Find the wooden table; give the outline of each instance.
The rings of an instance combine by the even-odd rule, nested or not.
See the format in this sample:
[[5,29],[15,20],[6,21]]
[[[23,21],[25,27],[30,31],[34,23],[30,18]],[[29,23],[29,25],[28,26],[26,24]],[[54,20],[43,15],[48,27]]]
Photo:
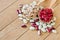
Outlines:
[[[34,0],[0,0],[0,40],[60,40],[60,0],[56,0],[58,1],[51,7],[55,10],[54,12],[54,16],[56,16],[57,20],[56,21],[56,25],[54,26],[56,29],[58,33],[57,34],[51,33],[42,33],[42,35],[40,36],[37,35],[37,31],[30,31],[29,28],[29,24],[28,27],[25,29],[21,28],[22,21],[18,19],[18,16],[16,11],[18,8],[18,6],[21,2],[23,4],[30,3]],[[45,7],[48,7],[50,3],[50,0],[48,1],[48,0],[43,3],[41,5]],[[36,0],[36,1],[37,1],[38,0]]]

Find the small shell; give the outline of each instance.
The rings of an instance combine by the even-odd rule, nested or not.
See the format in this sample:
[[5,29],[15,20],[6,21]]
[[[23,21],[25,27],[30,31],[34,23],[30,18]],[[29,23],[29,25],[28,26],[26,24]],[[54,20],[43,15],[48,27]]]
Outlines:
[[40,22],[40,25],[43,25],[43,22]]
[[33,10],[34,13],[37,13],[37,9],[35,7]]
[[34,6],[37,4],[36,1],[34,1],[29,5]]
[[45,8],[41,6],[38,8],[42,9]]
[[30,5],[32,6],[33,9],[37,3],[35,2],[37,1],[33,1]]
[[48,25],[46,26],[51,28],[53,26],[48,24]]
[[38,0],[40,1],[36,4],[38,5],[44,1],[46,0]]
[[55,24],[55,22],[51,23],[52,26],[56,25]]
[[41,29],[42,27],[40,24],[38,28]]
[[26,14],[30,13],[26,10],[23,10],[21,11],[25,14]]
[[32,30],[35,30],[35,28],[31,26],[30,29],[30,30],[34,31]]
[[25,19],[23,19],[23,22],[25,23],[29,22]]
[[28,7],[28,11],[31,12],[32,12],[33,7],[32,9],[32,7]]
[[36,1],[33,1],[33,5],[36,5],[37,4]]
[[36,22],[36,25],[40,25],[40,22]]
[[57,31],[56,30],[52,30],[53,33],[57,33]]
[[40,3],[46,0],[39,0]]
[[21,17],[26,18],[26,16],[24,15]]
[[20,17],[24,16],[22,14],[18,14],[19,18]]
[[33,18],[32,20],[31,18],[30,22],[34,22]]
[[43,24],[43,28],[47,28],[47,25]]
[[46,32],[46,29],[42,28],[41,27],[42,32]]
[[25,19],[29,20],[31,19],[27,18]]
[[27,5],[26,3],[24,6],[23,4],[23,9],[25,9],[29,7],[28,3]]
[[21,17],[18,19],[22,20],[24,18]]
[[38,30],[38,35],[41,35],[41,30]]

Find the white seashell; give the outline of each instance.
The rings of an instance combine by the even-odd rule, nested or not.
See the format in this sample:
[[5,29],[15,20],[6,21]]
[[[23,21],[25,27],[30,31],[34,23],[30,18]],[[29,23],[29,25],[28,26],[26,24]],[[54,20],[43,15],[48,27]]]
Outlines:
[[24,12],[25,8],[24,10],[24,6],[22,9],[22,12]]
[[26,18],[26,16],[24,15],[21,17]]
[[27,5],[26,3],[24,6],[23,4],[23,9],[25,9],[29,7],[28,3]]
[[39,0],[40,3],[46,0]]
[[48,25],[46,26],[51,28],[53,26],[48,24]]
[[26,3],[25,7],[29,7],[28,3],[27,5]]
[[56,17],[54,17],[53,20],[56,21]]
[[28,9],[31,13],[33,9],[34,8],[30,7]]
[[37,25],[40,25],[40,22],[36,22]]
[[45,7],[40,6],[40,9],[43,9]]
[[40,24],[38,28],[41,29],[42,27]]
[[45,28],[41,28],[42,32],[46,32],[46,29]]
[[37,4],[36,1],[33,1],[32,4],[35,5]]
[[56,30],[52,30],[53,33],[57,33],[57,31]]
[[28,11],[26,10],[22,10],[22,11],[24,14],[28,14]]
[[31,26],[30,29],[30,30],[34,31],[32,30],[35,30],[35,28]]
[[32,6],[33,9],[37,3],[35,2],[37,1],[33,1],[30,5]]
[[55,22],[51,23],[52,26],[56,25],[55,24]]
[[25,19],[29,20],[31,19],[27,18]]
[[30,19],[30,22],[34,22],[34,20],[32,19]]
[[43,22],[40,22],[40,25],[43,25]]
[[25,23],[29,22],[25,19],[23,19],[23,22]]
[[41,30],[38,30],[38,35],[41,35]]
[[24,16],[22,14],[18,14],[19,18],[20,17]]
[[22,20],[24,18],[21,17],[18,19]]
[[47,26],[45,25],[43,25],[43,28],[47,28]]

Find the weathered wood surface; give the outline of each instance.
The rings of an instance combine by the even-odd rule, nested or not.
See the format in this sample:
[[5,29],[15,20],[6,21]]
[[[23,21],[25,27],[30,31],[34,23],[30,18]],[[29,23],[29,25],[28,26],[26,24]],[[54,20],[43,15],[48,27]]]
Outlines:
[[[42,35],[40,36],[37,35],[37,31],[31,31],[30,32],[29,27],[31,25],[27,24],[29,26],[25,29],[21,28],[21,24],[24,23],[22,21],[18,19],[18,16],[16,11],[18,8],[18,4],[23,4],[30,3],[34,0],[0,0],[0,40],[60,40],[59,36],[60,38],[60,30],[59,32],[60,28],[59,30],[60,26],[60,0],[56,0],[58,1],[51,7],[55,10],[54,12],[54,16],[56,16],[57,20],[56,21],[56,25],[54,27],[57,29],[58,33],[57,34],[51,33],[42,33]],[[44,2],[41,4],[41,5],[45,7],[48,7],[50,3],[50,0],[48,2],[48,0]],[[36,0],[36,1],[37,1],[38,0]]]

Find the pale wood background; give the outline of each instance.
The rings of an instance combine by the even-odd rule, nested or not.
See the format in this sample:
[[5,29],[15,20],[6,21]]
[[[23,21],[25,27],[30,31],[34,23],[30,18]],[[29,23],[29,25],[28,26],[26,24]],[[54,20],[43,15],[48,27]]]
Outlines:
[[[37,31],[31,31],[27,28],[29,28],[29,24],[28,27],[25,29],[21,28],[20,26],[22,23],[22,21],[18,19],[18,16],[16,11],[18,8],[18,4],[23,3],[21,4],[31,3],[33,0],[0,0],[0,40],[60,40],[60,0],[56,0],[58,1],[51,7],[55,10],[54,12],[54,16],[56,16],[57,17],[56,24],[54,27],[55,27],[58,33],[57,34],[51,33],[42,33],[42,35],[40,36],[37,35]],[[48,1],[48,0],[43,3],[41,5],[45,7],[48,7],[50,3],[50,0]],[[38,0],[35,0],[36,1]]]

